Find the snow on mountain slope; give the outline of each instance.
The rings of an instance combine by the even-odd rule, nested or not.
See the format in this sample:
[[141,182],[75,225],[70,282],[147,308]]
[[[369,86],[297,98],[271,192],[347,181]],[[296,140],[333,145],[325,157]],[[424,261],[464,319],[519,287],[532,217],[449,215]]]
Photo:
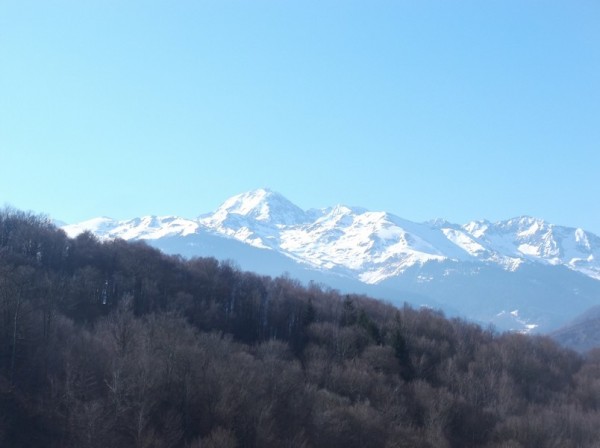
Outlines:
[[447,240],[441,232],[426,225],[413,223],[383,212],[371,212],[361,209],[354,209],[343,206],[338,206],[328,210],[313,223],[284,230],[281,235],[281,249],[302,259],[311,260],[313,264],[329,269],[342,269],[364,282],[372,284],[391,276],[397,275],[407,268],[416,264],[421,265],[430,261],[440,261],[450,257],[462,259],[471,257],[457,248]]
[[554,265],[563,265],[600,281],[600,238],[579,228],[572,228],[557,226],[532,217],[520,217],[492,224],[486,221],[472,222],[463,226],[464,230],[477,239],[480,243],[491,251],[492,255],[489,260],[495,259],[514,260],[519,264],[525,261],[537,262]]
[[63,225],[61,228],[65,231],[68,236],[73,238],[82,233],[88,231],[101,238],[105,237],[109,233],[115,228],[118,222],[108,217],[100,217],[84,221],[79,223]]
[[206,222],[211,224],[210,226],[217,224],[222,224],[230,215],[237,215],[245,217],[249,219],[275,226],[288,226],[302,223],[306,221],[307,217],[305,212],[278,193],[268,189],[260,189],[240,194],[233,197],[227,200],[219,207],[215,213],[206,218]]
[[154,240],[170,236],[178,235],[183,236],[196,233],[199,224],[193,220],[189,220],[172,216],[164,216],[162,217],[150,216],[128,220],[118,221],[108,218],[98,218],[89,220],[78,224],[68,225],[62,227],[70,237],[74,237],[85,231],[89,231],[102,239],[108,239],[121,238],[127,240]]
[[304,211],[279,194],[268,189],[259,189],[250,192],[239,194],[227,200],[212,214],[204,215],[199,218],[199,223],[203,226],[216,232],[236,239],[259,248],[271,248],[276,249],[280,243],[280,233],[281,229],[292,226],[300,225],[308,221],[308,216]]
[[440,220],[426,223],[415,223],[385,212],[373,212],[365,209],[340,205],[320,210],[304,211],[279,194],[267,189],[259,189],[229,198],[213,213],[203,215],[196,219],[187,219],[170,216],[158,217],[151,216],[123,221],[100,218],[62,227],[71,237],[87,229],[102,238],[158,240],[166,237],[185,236],[203,232],[234,239],[257,248],[272,250],[311,267],[332,272],[372,284],[400,275],[411,267],[442,261],[476,262],[496,265],[513,272],[525,263],[539,263],[553,265],[562,265],[600,281],[600,238],[583,230],[557,226],[536,218],[522,217],[494,223],[486,221],[474,221],[461,226]]
[[362,292],[397,303],[406,300],[443,309],[451,315],[465,316],[480,322],[491,322],[503,329],[529,332],[557,328],[563,321],[597,304],[600,298],[600,237],[580,229],[557,226],[535,218],[521,217],[498,222],[476,221],[460,225],[441,220],[419,223],[408,221],[393,214],[340,205],[323,209],[304,211],[279,194],[267,189],[260,189],[235,196],[227,200],[214,212],[192,219],[169,216],[150,216],[120,221],[104,217],[62,227],[72,237],[87,230],[104,239],[144,240],[167,253],[189,256],[213,256],[222,260],[231,259],[246,269],[266,275],[280,275],[286,272],[303,281],[317,281],[347,292]]

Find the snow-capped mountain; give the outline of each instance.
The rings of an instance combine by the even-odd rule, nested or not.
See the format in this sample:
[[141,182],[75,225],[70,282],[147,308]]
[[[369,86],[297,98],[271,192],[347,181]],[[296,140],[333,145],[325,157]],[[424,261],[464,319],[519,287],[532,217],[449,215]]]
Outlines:
[[[242,268],[277,275],[277,264],[292,274],[301,268],[308,277],[346,279],[354,285],[360,284],[381,287],[390,285],[387,298],[399,289],[394,284],[402,284],[402,290],[418,294],[428,290],[427,298],[434,297],[437,304],[447,305],[444,293],[428,291],[432,285],[457,277],[456,273],[493,272],[495,277],[506,275],[509,282],[517,278],[529,269],[542,266],[562,268],[598,284],[599,295],[583,302],[600,302],[600,238],[582,229],[563,227],[530,217],[521,217],[499,222],[476,221],[461,225],[439,220],[422,223],[411,222],[389,213],[339,205],[321,210],[302,210],[281,195],[268,189],[259,189],[229,198],[214,212],[192,219],[169,216],[151,216],[122,221],[100,218],[62,227],[72,237],[88,229],[101,238],[122,238],[126,240],[143,240],[167,252],[191,255],[211,255],[222,259],[222,246],[228,246],[227,257],[236,260],[242,251],[249,254]],[[525,329],[535,325],[515,309],[496,309],[495,315],[513,316],[515,325]],[[270,259],[268,270],[259,263],[252,265],[252,258]],[[452,303],[447,308],[461,310],[460,304]],[[406,279],[413,279],[411,284],[406,284]]]
[[72,237],[87,229],[102,238],[112,238],[154,240],[170,236],[186,236],[203,231],[232,238],[258,248],[275,250],[293,259],[321,269],[330,270],[345,274],[371,284],[402,274],[406,269],[432,261],[477,261],[495,264],[512,271],[527,262],[561,265],[600,280],[600,238],[583,230],[553,225],[539,219],[523,217],[492,223],[485,221],[474,221],[461,226],[443,221],[415,223],[385,212],[372,212],[365,209],[339,205],[328,209],[304,211],[279,194],[265,188],[231,197],[213,213],[194,219],[187,219],[170,216],[150,216],[123,221],[117,221],[104,217],[62,227]]

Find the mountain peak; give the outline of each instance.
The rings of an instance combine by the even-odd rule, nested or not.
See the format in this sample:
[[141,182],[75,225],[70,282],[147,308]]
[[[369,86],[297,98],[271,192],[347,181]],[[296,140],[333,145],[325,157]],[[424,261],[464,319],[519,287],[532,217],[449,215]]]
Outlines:
[[306,219],[306,213],[301,209],[279,193],[267,188],[260,188],[255,190],[250,191],[233,196],[222,203],[212,217],[220,221],[227,219],[230,215],[237,215],[264,223],[289,225],[304,222]]
[[536,225],[541,226],[546,225],[546,222],[542,219],[527,215],[523,215],[521,216],[515,217],[506,221],[506,224],[511,225],[516,225],[525,227],[526,226],[531,226]]
[[73,238],[86,231],[89,231],[98,236],[103,236],[106,234],[116,225],[117,221],[109,217],[102,216],[100,217],[94,218],[75,224],[63,225],[62,228],[69,237]]

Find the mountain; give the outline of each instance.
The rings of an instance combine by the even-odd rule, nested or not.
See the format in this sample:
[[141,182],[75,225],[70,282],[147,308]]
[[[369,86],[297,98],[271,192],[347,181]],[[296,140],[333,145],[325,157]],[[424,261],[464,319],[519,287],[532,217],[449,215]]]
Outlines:
[[562,327],[550,333],[550,336],[562,345],[573,349],[580,352],[586,352],[596,347],[600,347],[600,306],[595,306],[580,315]]
[[399,303],[404,301],[441,308],[451,315],[464,316],[484,323],[491,322],[500,328],[524,331],[541,331],[556,328],[586,309],[600,303],[600,238],[582,229],[559,226],[527,216],[497,222],[475,221],[460,225],[441,220],[419,223],[409,221],[387,212],[374,212],[363,208],[340,205],[323,209],[303,210],[278,193],[268,189],[259,189],[229,198],[214,212],[191,219],[172,216],[150,216],[121,221],[104,217],[62,227],[72,237],[88,229],[102,239],[144,240],[166,252],[189,256],[213,256],[220,259],[232,259],[243,268],[268,275],[280,275],[285,272],[305,282],[312,280],[346,291],[361,292]]

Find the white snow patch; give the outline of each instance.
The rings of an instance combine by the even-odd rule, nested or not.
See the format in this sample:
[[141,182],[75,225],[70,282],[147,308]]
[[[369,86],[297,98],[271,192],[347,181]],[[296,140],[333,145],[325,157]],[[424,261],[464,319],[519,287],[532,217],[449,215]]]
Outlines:
[[530,244],[522,244],[518,246],[518,251],[525,255],[532,256],[538,256],[540,251],[540,247]]

